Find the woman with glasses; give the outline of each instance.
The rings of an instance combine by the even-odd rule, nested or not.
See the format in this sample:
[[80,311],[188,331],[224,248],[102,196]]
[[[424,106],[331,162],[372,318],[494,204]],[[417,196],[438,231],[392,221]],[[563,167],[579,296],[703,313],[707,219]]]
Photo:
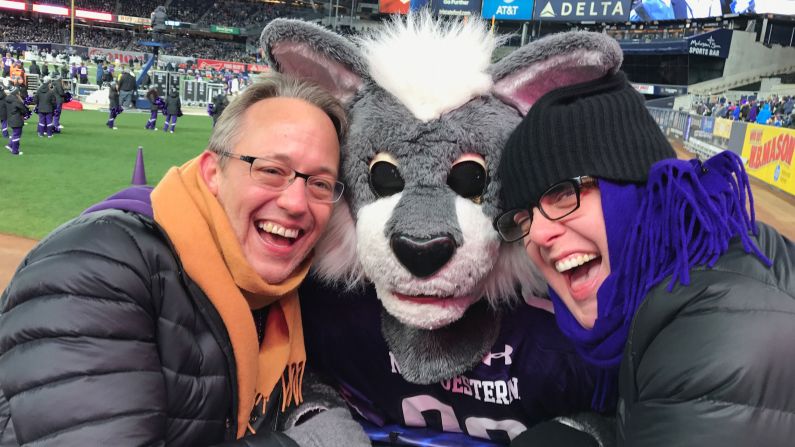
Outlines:
[[[751,192],[741,158],[727,150],[703,163],[678,159],[644,105],[621,72],[591,82],[559,88],[540,98],[510,138],[500,164],[504,212],[494,224],[506,242],[523,242],[530,258],[546,278],[558,325],[599,375],[591,406],[599,411],[617,411],[619,445],[642,446],[791,446],[795,435],[795,395],[792,381],[795,376],[795,246],[772,228],[755,221]],[[531,430],[516,444],[534,440]]]

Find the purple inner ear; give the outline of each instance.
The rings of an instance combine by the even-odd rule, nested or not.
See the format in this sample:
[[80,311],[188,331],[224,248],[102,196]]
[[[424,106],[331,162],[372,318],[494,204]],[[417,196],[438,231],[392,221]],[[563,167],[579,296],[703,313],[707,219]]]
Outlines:
[[532,64],[497,81],[494,86],[493,93],[496,97],[518,109],[522,115],[526,115],[531,106],[540,98],[547,93],[561,87],[582,83],[602,77],[610,71],[614,71],[618,68],[605,65],[603,54],[595,51],[578,50],[571,53],[552,57],[540,62]]
[[303,43],[289,42],[280,42],[272,45],[271,52],[274,58],[279,64],[280,72],[301,79],[313,81],[328,90],[343,103],[347,103],[353,96],[362,84],[362,79],[348,67],[313,50]]

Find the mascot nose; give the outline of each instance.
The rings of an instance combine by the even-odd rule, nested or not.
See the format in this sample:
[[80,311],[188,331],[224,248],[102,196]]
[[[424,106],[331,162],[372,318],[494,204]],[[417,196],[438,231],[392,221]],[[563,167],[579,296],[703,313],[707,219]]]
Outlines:
[[454,240],[450,235],[437,236],[430,238],[417,238],[401,234],[396,234],[391,237],[391,248],[400,262],[413,274],[418,277],[426,277],[432,275],[444,266],[454,254],[456,247]]

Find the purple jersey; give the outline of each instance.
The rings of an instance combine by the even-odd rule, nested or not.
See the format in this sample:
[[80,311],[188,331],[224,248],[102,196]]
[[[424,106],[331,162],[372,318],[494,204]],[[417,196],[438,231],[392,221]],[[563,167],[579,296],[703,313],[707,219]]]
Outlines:
[[329,377],[359,414],[376,425],[398,424],[454,433],[462,433],[499,442],[506,442],[536,423],[556,416],[589,410],[593,389],[593,376],[557,327],[553,315],[545,311],[523,304],[502,312],[500,333],[494,346],[481,362],[462,374],[433,385],[419,385],[406,382],[399,373],[400,368],[381,335],[380,323],[382,310],[372,286],[363,293],[345,293],[307,281],[300,290],[304,328],[309,368]]

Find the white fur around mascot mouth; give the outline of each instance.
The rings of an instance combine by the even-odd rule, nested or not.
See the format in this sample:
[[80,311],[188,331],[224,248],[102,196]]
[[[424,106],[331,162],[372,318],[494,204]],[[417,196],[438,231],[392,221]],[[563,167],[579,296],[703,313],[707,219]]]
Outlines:
[[481,207],[464,198],[457,198],[455,203],[457,219],[463,235],[464,244],[458,248],[452,258],[438,272],[427,278],[419,278],[410,273],[396,258],[390,247],[390,242],[384,230],[393,210],[400,200],[401,193],[376,201],[361,208],[357,216],[357,252],[365,274],[374,284],[379,298],[387,311],[404,324],[414,327],[431,330],[446,326],[460,319],[468,308],[481,297],[482,291],[479,286],[493,268],[499,253],[500,241],[488,217],[481,211]]

